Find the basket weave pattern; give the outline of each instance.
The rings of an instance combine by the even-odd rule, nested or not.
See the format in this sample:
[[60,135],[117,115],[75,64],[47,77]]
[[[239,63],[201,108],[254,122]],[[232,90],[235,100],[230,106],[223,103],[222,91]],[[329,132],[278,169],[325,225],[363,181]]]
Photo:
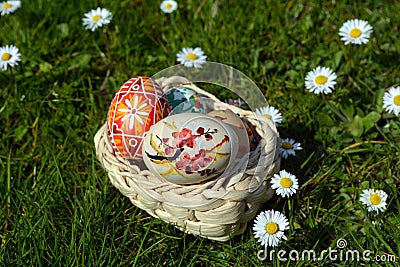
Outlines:
[[133,204],[151,215],[164,221],[173,224],[178,228],[189,233],[215,240],[225,241],[236,235],[243,233],[246,228],[247,222],[254,218],[260,206],[272,197],[274,191],[270,189],[269,180],[279,170],[280,164],[279,147],[280,141],[278,132],[272,122],[262,116],[258,116],[251,112],[230,105],[221,101],[211,94],[199,88],[183,77],[174,76],[169,78],[161,78],[156,81],[161,87],[165,91],[172,87],[184,84],[197,92],[210,98],[213,110],[221,110],[230,109],[241,117],[246,117],[255,127],[258,133],[262,138],[255,151],[251,151],[247,167],[242,172],[229,175],[224,175],[198,184],[186,185],[181,185],[170,183],[155,176],[143,165],[132,165],[125,159],[115,154],[108,136],[106,123],[99,129],[94,138],[97,157],[107,172],[111,182],[122,194],[130,199]]

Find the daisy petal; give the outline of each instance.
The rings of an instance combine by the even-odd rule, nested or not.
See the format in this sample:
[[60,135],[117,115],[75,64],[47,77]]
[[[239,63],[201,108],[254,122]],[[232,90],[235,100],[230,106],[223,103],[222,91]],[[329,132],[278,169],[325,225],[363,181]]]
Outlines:
[[385,108],[388,113],[392,113],[396,115],[397,117],[400,113],[400,86],[392,88],[387,92],[386,91],[383,97],[383,108]]
[[307,90],[316,94],[324,93],[325,94],[329,94],[335,89],[334,86],[336,83],[335,79],[336,81],[337,76],[336,75],[330,68],[317,66],[318,67],[308,73],[305,79],[305,86]]
[[5,45],[7,46],[0,47],[0,67],[3,71],[7,71],[8,66],[12,67],[17,66],[19,61],[21,61],[21,55],[19,52],[18,48],[13,45]]
[[386,208],[387,203],[386,202],[388,196],[387,193],[382,190],[366,189],[364,190],[363,190],[361,195],[360,200],[363,204],[367,206],[367,210],[370,211],[374,211],[378,213],[383,212]]
[[262,246],[278,246],[281,241],[287,239],[283,232],[289,228],[289,223],[287,219],[283,214],[278,211],[269,210],[261,212],[256,218],[253,228],[255,238],[259,239],[259,243],[260,241]]
[[178,52],[177,55],[177,61],[182,64],[186,67],[202,68],[202,64],[206,63],[206,57],[201,49],[201,48],[196,47],[195,49],[191,48],[183,48],[182,51]]
[[356,45],[366,44],[369,40],[370,34],[372,33],[373,29],[371,25],[369,25],[367,21],[355,19],[353,19],[345,22],[341,28],[339,30],[339,35],[344,43],[345,45],[350,44],[358,44]]

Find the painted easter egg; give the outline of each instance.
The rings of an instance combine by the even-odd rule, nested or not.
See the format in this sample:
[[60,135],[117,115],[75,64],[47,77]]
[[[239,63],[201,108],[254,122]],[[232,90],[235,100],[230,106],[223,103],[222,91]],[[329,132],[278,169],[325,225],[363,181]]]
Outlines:
[[235,114],[232,110],[228,109],[225,110],[215,110],[208,113],[207,115],[211,116],[216,118],[224,123],[228,124],[235,132],[238,137],[239,145],[239,151],[241,155],[237,156],[241,156],[249,152],[249,140],[246,127],[239,116]]
[[108,128],[108,132],[110,140],[114,149],[115,153],[127,159],[142,159],[142,147],[143,139],[150,127],[168,115],[170,110],[168,101],[163,96],[163,92],[154,81],[147,77],[138,76],[130,79],[122,85],[115,95],[110,105],[107,117]]
[[194,113],[182,113],[169,116],[152,126],[144,139],[143,148],[143,158],[144,162],[150,171],[159,177],[173,183],[180,184],[194,184],[221,175],[230,164],[231,160],[235,158],[238,150],[238,139],[235,133],[230,127],[213,117],[202,114]]
[[205,95],[199,94],[194,90],[186,86],[179,86],[168,89],[165,93],[165,97],[168,101],[171,107],[171,111],[170,115],[182,113],[207,113],[207,109],[206,102],[208,99]]

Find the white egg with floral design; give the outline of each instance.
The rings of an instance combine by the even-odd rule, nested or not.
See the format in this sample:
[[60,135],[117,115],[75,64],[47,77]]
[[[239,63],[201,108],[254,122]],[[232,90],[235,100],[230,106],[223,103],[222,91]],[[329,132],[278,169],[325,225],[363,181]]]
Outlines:
[[250,149],[250,145],[249,138],[247,131],[247,129],[240,117],[231,110],[229,109],[225,109],[227,110],[215,110],[211,112],[210,111],[207,115],[211,116],[223,122],[224,123],[229,125],[235,132],[238,137],[239,151],[240,152],[237,156],[242,157],[248,153],[249,153]]
[[238,151],[238,138],[233,130],[227,125],[213,117],[202,114],[194,113],[182,113],[167,117],[153,125],[148,132],[144,140],[142,153],[144,162],[149,170],[154,174],[163,179],[176,184],[195,184],[221,175],[235,158]]

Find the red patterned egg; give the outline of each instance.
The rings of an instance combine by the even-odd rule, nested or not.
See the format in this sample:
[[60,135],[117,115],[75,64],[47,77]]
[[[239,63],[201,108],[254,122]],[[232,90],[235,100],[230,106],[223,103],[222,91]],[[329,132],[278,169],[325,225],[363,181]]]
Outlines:
[[128,159],[142,159],[142,145],[144,137],[152,125],[159,121],[168,115],[170,110],[170,106],[167,100],[163,97],[163,93],[158,84],[148,77],[137,76],[126,81],[120,88],[115,95],[112,101],[107,115],[108,131],[109,137],[116,154]]

